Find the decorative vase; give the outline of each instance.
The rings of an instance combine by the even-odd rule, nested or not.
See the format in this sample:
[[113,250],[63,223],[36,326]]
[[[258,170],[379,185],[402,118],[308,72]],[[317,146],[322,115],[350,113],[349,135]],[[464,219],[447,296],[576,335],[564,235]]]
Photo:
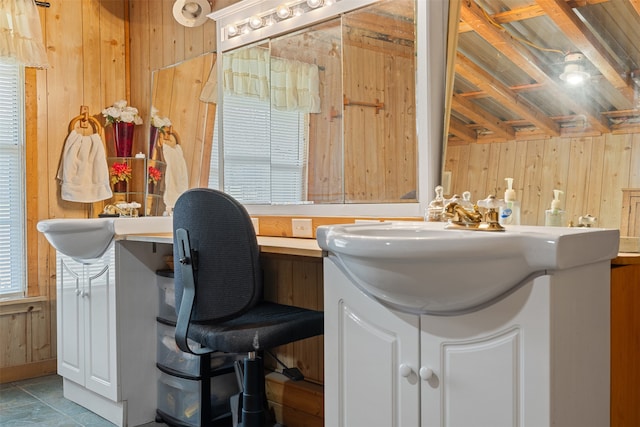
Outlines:
[[158,137],[159,130],[156,126],[151,126],[150,129],[150,136],[149,143],[148,158],[153,159],[154,157],[154,152]]
[[127,181],[117,181],[117,182],[113,184],[113,191],[117,193],[126,193],[127,191]]
[[134,132],[135,123],[119,122],[115,122],[113,125],[113,135],[115,144],[116,154],[117,157],[131,157],[132,153],[132,147]]
[[148,194],[155,194],[156,187],[156,183],[152,182],[148,182]]

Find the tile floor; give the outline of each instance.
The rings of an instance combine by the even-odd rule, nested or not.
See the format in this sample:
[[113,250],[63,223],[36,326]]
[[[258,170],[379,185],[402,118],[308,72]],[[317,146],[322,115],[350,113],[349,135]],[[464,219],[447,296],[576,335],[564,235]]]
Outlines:
[[[52,375],[13,383],[0,384],[0,426],[5,427],[39,426],[44,427],[113,427],[113,424],[82,407],[64,398],[62,388],[62,378],[57,375]],[[166,427],[166,425],[152,422],[143,427]]]

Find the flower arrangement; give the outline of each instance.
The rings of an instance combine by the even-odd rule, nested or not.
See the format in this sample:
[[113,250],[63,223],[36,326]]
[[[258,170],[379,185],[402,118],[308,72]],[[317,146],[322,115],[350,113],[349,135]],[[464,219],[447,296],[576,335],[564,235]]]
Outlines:
[[152,127],[158,128],[159,132],[163,133],[165,132],[164,128],[172,126],[171,120],[167,117],[162,117],[158,115],[159,110],[152,106],[151,111],[151,117],[150,122]]
[[153,166],[149,166],[148,169],[148,183],[152,184],[150,183],[156,184],[160,180],[162,176],[162,172],[158,169]]
[[128,182],[131,178],[132,168],[125,162],[115,162],[111,167],[109,172],[110,176],[110,180],[111,184],[115,184],[122,181]]
[[143,123],[142,118],[139,116],[137,108],[127,105],[127,100],[119,100],[109,107],[101,111],[106,120],[106,125],[108,125],[119,122],[132,123],[138,125]]

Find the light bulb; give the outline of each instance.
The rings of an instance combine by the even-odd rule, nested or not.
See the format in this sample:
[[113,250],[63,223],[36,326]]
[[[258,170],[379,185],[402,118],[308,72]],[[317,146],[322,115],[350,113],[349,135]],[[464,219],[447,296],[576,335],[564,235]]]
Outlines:
[[227,26],[227,32],[228,36],[232,37],[238,34],[238,29],[236,25],[231,24]]
[[322,5],[322,0],[307,0],[307,5],[311,8],[313,9],[318,7]]
[[263,22],[262,18],[259,17],[254,15],[249,18],[249,26],[253,29],[258,29],[263,26]]
[[277,16],[282,19],[284,19],[288,18],[291,14],[291,10],[288,6],[284,5],[281,5],[277,7],[276,12]]

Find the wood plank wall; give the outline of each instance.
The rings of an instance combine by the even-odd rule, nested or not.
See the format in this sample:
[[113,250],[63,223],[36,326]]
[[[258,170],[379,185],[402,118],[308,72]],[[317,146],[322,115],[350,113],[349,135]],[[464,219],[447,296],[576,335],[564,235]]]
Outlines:
[[[176,23],[172,14],[173,0],[49,0],[50,8],[39,8],[44,40],[50,64],[49,69],[27,72],[27,148],[29,155],[27,172],[29,283],[30,300],[16,304],[3,302],[0,307],[0,383],[55,372],[56,343],[55,286],[55,253],[42,235],[35,230],[37,220],[49,218],[78,218],[96,215],[91,205],[62,201],[58,184],[55,179],[69,123],[79,113],[80,105],[88,105],[91,114],[102,120],[101,110],[119,99],[126,99],[140,110],[142,117],[148,117],[151,97],[151,71],[215,50],[215,23],[211,22],[196,28],[186,28]],[[138,126],[134,149],[143,151],[145,138],[137,134],[144,131]],[[214,3],[216,8],[226,7],[238,0],[219,0]]]
[[490,193],[502,198],[506,187],[505,177],[513,177],[518,199],[522,202],[521,223],[529,225],[544,225],[544,211],[549,208],[554,189],[563,190],[562,205],[567,212],[567,220],[577,224],[579,217],[588,214],[598,218],[597,224],[602,227],[619,228],[621,219],[623,188],[640,188],[640,134],[628,134],[620,135],[609,134],[596,137],[568,138],[484,144],[454,145],[447,147],[444,170],[452,172],[451,194],[471,191],[473,201],[484,198]]

